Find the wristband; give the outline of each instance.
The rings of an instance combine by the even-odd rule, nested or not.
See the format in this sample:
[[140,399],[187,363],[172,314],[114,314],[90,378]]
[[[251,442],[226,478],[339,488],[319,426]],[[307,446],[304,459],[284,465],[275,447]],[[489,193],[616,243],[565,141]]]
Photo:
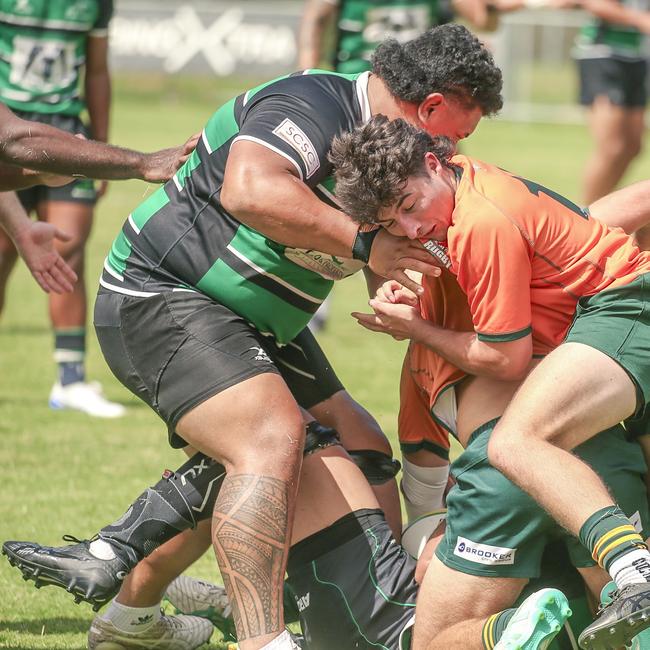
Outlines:
[[367,264],[369,261],[372,244],[380,229],[379,228],[369,231],[364,231],[358,230],[354,242],[352,249],[352,255],[353,259],[360,260]]

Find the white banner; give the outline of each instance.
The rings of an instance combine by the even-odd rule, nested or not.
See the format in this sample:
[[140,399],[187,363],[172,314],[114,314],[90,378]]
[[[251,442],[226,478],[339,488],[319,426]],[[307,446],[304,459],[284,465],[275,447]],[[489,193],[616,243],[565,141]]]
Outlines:
[[194,3],[135,3],[118,2],[110,28],[111,63],[115,69],[142,70],[160,70],[167,73],[202,72],[225,76],[237,73],[248,73],[261,76],[270,76],[292,71],[295,65],[297,46],[297,28],[302,8],[302,2],[271,3],[271,7],[250,2],[198,4]]

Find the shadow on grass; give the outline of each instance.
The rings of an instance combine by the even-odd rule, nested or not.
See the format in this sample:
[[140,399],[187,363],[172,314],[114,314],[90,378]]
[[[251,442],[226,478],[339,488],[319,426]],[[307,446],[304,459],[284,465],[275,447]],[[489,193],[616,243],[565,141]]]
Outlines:
[[90,626],[90,622],[87,617],[58,617],[56,618],[51,618],[20,620],[7,621],[0,619],[0,629],[4,632],[10,632],[44,636],[55,634],[82,633],[86,634]]

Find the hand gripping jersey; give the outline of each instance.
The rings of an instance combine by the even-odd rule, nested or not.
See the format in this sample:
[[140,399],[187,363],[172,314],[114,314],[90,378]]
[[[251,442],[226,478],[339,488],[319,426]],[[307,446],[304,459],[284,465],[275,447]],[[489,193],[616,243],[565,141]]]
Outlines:
[[[411,342],[404,360],[400,384],[400,407],[398,421],[398,434],[402,452],[414,452],[420,449],[426,449],[445,459],[449,458],[449,432],[456,436],[456,404],[454,386],[465,377],[465,373],[424,345]],[[424,276],[422,282],[425,292],[420,298],[420,312],[424,319],[438,326],[459,331],[467,331],[473,328],[466,297],[452,273],[444,271],[438,278]]]
[[453,19],[449,4],[442,0],[338,0],[339,12],[337,27],[337,39],[335,67],[339,72],[354,73],[370,70],[372,54],[379,43],[386,38],[391,37],[403,43],[418,36],[431,27],[448,22]]
[[104,289],[135,296],[147,296],[170,291],[198,291],[224,305],[265,334],[272,334],[280,344],[290,341],[303,329],[331,289],[333,282],[361,268],[362,263],[308,250],[287,247],[244,225],[226,211],[220,203],[220,193],[230,146],[239,140],[253,141],[290,160],[299,177],[322,200],[335,207],[330,163],[326,159],[334,136],[368,120],[370,112],[367,96],[368,73],[350,76],[318,71],[295,74],[264,84],[233,99],[217,110],[205,127],[195,151],[174,177],[142,203],[129,215],[106,260],[100,283]]
[[534,355],[544,355],[562,342],[574,317],[578,300],[605,290],[625,286],[650,269],[650,253],[641,251],[621,229],[609,228],[560,195],[534,182],[517,177],[493,166],[462,156],[455,156],[451,161],[464,170],[456,192],[456,202],[448,235],[448,250],[453,272],[468,300],[474,328],[480,341],[512,341],[532,333]]
[[112,0],[0,0],[0,100],[14,109],[50,114],[55,113],[78,116],[84,107],[79,95],[79,73],[85,63],[88,37],[106,37],[113,8]]

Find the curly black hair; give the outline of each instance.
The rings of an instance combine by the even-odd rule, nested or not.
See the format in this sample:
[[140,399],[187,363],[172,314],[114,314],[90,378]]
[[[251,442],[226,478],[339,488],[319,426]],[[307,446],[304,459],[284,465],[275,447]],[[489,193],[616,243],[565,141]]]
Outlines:
[[415,39],[402,44],[393,39],[387,39],[378,46],[373,57],[373,72],[380,77],[394,96],[405,101],[420,103],[430,94],[435,92],[454,95],[464,104],[480,107],[485,116],[497,113],[502,107],[502,74],[486,47],[466,28],[457,24],[446,24],[430,29]]
[[402,119],[390,120],[382,115],[376,115],[366,124],[338,136],[333,140],[329,158],[335,169],[336,197],[342,209],[357,222],[364,224],[376,224],[379,209],[396,203],[409,177],[426,174],[424,159],[425,153],[432,151],[443,165],[450,166],[449,160],[454,152],[454,145],[450,139],[442,136],[433,137]]

